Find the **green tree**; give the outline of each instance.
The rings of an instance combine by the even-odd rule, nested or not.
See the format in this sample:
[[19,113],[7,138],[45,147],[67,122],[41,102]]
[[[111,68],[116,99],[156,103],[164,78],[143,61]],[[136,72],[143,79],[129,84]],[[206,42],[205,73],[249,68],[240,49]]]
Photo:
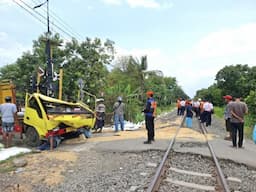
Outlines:
[[147,90],[153,90],[155,93],[154,97],[155,97],[158,103],[158,106],[165,106],[170,105],[171,101],[179,94],[182,96],[187,96],[183,91],[177,84],[176,79],[171,77],[164,77],[162,72],[158,70],[150,71],[147,70],[147,58],[143,56],[140,60],[131,56],[119,58],[114,67],[109,74],[107,78],[108,86],[106,89],[106,98],[109,102],[113,104],[118,95],[122,95],[127,104],[127,120],[137,121],[140,117],[141,111],[144,107],[146,99],[146,94],[145,94]]
[[99,38],[91,39],[86,37],[86,40],[80,44],[74,39],[70,42],[66,44],[65,51],[65,56],[68,61],[66,65],[64,65],[64,79],[63,81],[65,86],[63,91],[65,96],[72,95],[76,95],[78,91],[77,80],[81,78],[84,82],[84,90],[98,96],[101,95],[101,92],[104,92],[104,87],[106,87],[106,77],[108,73],[107,66],[111,63],[114,58],[114,42],[107,40],[103,43]]
[[218,72],[216,76],[217,86],[223,91],[223,95],[227,94],[232,95],[239,95],[245,98],[253,87],[255,88],[255,81],[254,79],[254,84],[249,84],[247,83],[251,81],[251,77],[254,75],[250,72],[251,68],[246,65],[237,64],[237,65],[226,66]]
[[215,106],[222,106],[224,104],[222,96],[223,96],[222,91],[222,90],[218,88],[216,84],[214,84],[210,86],[206,89],[203,89],[199,90],[196,92],[196,96],[194,97],[198,98],[207,99],[212,102]]
[[[52,52],[52,60],[54,68],[53,70],[58,73],[60,64],[65,60],[68,62],[63,66],[64,71],[63,88],[64,99],[71,96],[76,99],[78,91],[77,80],[81,78],[85,83],[85,90],[93,94],[98,95],[103,89],[106,83],[105,78],[107,75],[108,71],[106,66],[110,64],[114,57],[114,48],[113,46],[114,42],[107,40],[104,42],[97,38],[93,40],[87,38],[84,42],[78,43],[78,41],[74,39],[70,42],[63,44],[63,41],[57,33],[51,36]],[[18,95],[19,96],[24,99],[25,90],[28,90],[31,75],[36,78],[39,65],[42,69],[46,69],[46,63],[47,57],[45,51],[45,42],[46,40],[45,35],[41,35],[37,40],[33,41],[33,47],[31,52],[26,52],[13,64],[4,66],[0,69],[1,79],[12,79],[16,87]],[[53,83],[57,86],[58,82],[57,81]],[[45,81],[43,77],[42,82]]]

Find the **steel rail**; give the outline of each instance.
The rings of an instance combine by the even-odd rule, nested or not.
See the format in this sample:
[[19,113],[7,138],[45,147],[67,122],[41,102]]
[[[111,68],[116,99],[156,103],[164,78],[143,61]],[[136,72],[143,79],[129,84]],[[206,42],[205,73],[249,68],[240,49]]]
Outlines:
[[182,118],[182,120],[181,124],[177,130],[176,130],[175,134],[170,142],[170,143],[164,156],[163,159],[158,167],[157,171],[147,190],[147,192],[154,192],[158,191],[161,181],[166,170],[166,165],[169,154],[172,148],[174,143],[175,143],[176,136],[177,136],[179,132],[181,127],[183,126],[185,119],[185,114]]
[[208,145],[208,147],[213,158],[215,165],[217,169],[217,173],[219,178],[224,192],[230,192],[230,190],[228,186],[227,182],[220,166],[214,151],[212,146],[209,141],[207,137],[207,130],[204,125],[203,123],[199,123],[205,137]]

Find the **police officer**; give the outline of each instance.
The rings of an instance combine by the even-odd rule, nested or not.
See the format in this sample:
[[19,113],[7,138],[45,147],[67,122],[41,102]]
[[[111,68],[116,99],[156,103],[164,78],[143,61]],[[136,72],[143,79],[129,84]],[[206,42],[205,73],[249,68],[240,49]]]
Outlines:
[[147,94],[147,100],[145,109],[143,111],[145,115],[145,120],[147,132],[148,138],[148,140],[143,143],[145,144],[151,144],[152,141],[154,141],[154,118],[156,115],[156,102],[154,98],[153,97],[153,91],[147,91],[146,96]]

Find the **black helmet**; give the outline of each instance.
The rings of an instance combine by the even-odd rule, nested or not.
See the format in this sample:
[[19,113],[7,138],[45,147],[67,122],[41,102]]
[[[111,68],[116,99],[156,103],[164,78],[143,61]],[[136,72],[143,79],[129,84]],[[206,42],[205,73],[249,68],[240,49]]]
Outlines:
[[5,99],[6,102],[11,102],[11,97],[10,96],[6,96]]

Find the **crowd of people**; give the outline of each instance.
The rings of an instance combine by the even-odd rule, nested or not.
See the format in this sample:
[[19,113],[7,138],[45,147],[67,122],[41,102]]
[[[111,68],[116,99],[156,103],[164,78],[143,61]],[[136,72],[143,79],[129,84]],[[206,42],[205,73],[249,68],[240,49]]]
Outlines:
[[196,100],[186,100],[183,98],[181,98],[177,100],[177,115],[179,116],[183,116],[185,111],[186,113],[186,126],[190,128],[192,127],[192,117],[195,115],[201,122],[206,124],[206,126],[210,126],[211,124],[212,119],[211,117],[214,112],[213,104],[207,99],[201,100],[200,98]]
[[[224,113],[225,125],[227,136],[223,139],[232,141],[232,147],[237,148],[243,148],[244,126],[244,116],[248,113],[248,109],[246,103],[242,101],[240,96],[233,97],[230,95],[226,95],[222,97],[224,98],[226,104]],[[211,126],[212,116],[214,112],[214,108],[212,102],[207,99],[203,99],[198,98],[197,100],[186,100],[183,98],[179,98],[177,101],[177,115],[180,116],[186,115],[186,127],[192,128],[192,120],[193,114],[199,119],[201,123],[205,123],[206,126]],[[236,141],[238,137],[238,142]],[[186,114],[183,113],[186,112]]]

